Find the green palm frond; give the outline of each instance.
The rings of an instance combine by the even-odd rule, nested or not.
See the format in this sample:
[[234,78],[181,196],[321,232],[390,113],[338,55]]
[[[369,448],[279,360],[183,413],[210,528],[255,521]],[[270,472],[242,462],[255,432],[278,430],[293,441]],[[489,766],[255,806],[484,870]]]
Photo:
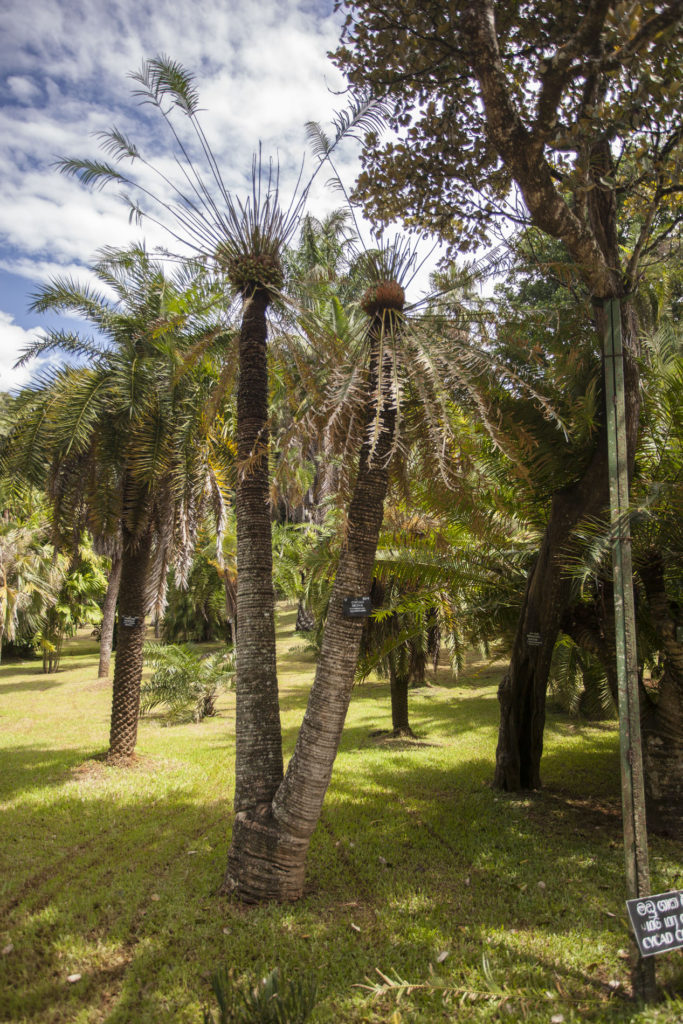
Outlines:
[[210,406],[218,413],[225,401],[217,359],[226,357],[225,342],[235,334],[227,331],[221,281],[196,264],[170,273],[140,245],[123,251],[103,250],[93,268],[95,277],[116,293],[111,301],[95,288],[84,288],[69,279],[55,279],[36,298],[36,308],[71,310],[85,316],[105,337],[95,345],[77,335],[55,332],[49,336],[50,347],[85,360],[85,366],[44,367],[17,400],[14,421],[0,447],[3,470],[42,483],[46,481],[55,504],[56,529],[68,533],[67,521],[84,514],[93,529],[117,533],[122,515],[135,536],[152,524],[160,526],[158,553],[167,566],[175,543],[178,554],[194,541],[196,530],[185,530],[183,523],[197,521],[207,506],[210,453],[218,472],[213,474],[214,488],[220,479],[227,495],[230,459],[220,454],[225,442],[213,434],[213,420],[205,414]]
[[99,326],[106,327],[111,311],[111,305],[104,293],[99,291],[88,284],[84,285],[67,276],[57,276],[32,295],[30,310],[39,313],[50,311],[76,313]]
[[216,715],[216,699],[221,691],[232,685],[234,674],[234,654],[230,651],[222,651],[204,656],[189,645],[148,644],[144,648],[145,663],[153,669],[152,677],[141,685],[140,715],[145,715],[163,705],[167,708],[166,715],[170,721],[178,722],[191,720],[197,722],[208,716]]
[[138,96],[144,102],[150,102],[158,106],[164,99],[168,99],[188,116],[195,116],[199,109],[199,96],[194,76],[178,62],[165,55],[161,55],[144,61],[140,70],[129,74],[130,78],[139,84],[140,88],[134,91],[133,95]]
[[21,356],[15,364],[15,368],[26,366],[30,362],[49,352],[60,351],[67,355],[92,359],[98,356],[103,352],[104,346],[93,339],[83,337],[72,332],[59,329],[47,331],[39,338],[23,349]]
[[306,136],[314,155],[323,163],[344,138],[362,139],[369,132],[380,133],[386,125],[386,120],[390,113],[391,108],[388,102],[369,91],[359,91],[351,100],[348,107],[335,113],[332,126],[335,134],[330,135],[316,122],[310,121],[305,124]]
[[140,157],[140,153],[134,142],[127,137],[118,129],[114,126],[112,129],[103,131],[96,133],[96,137],[100,139],[101,147],[105,152],[120,160],[126,157],[132,160],[136,159]]
[[582,715],[593,720],[608,717],[616,717],[616,707],[604,671],[597,661],[589,652],[579,647],[566,635],[562,634],[554,649],[549,678],[549,689],[552,696],[564,711],[573,716]]
[[73,177],[86,187],[93,187],[99,190],[112,183],[125,184],[131,184],[130,180],[124,175],[119,172],[111,165],[103,162],[86,159],[62,158],[55,161],[55,166],[63,173],[69,177]]

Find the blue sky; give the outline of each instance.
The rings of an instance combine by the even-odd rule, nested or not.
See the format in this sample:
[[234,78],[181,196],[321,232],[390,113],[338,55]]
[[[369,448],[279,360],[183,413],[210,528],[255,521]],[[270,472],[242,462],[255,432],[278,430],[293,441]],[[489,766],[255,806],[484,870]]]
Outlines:
[[[170,158],[170,149],[155,123],[135,103],[127,73],[139,68],[144,58],[165,52],[196,74],[203,109],[202,122],[229,188],[239,195],[246,191],[253,152],[262,141],[264,154],[279,158],[284,195],[293,184],[306,146],[304,125],[307,120],[326,121],[345,101],[333,92],[344,85],[325,54],[337,44],[340,22],[331,0],[262,0],[258,5],[230,0],[183,0],[179,5],[140,0],[3,0],[0,13],[0,172],[3,200],[0,206],[0,390],[25,384],[28,372],[11,369],[19,352],[47,320],[28,312],[29,295],[53,274],[67,273],[86,278],[85,266],[100,245],[123,245],[142,236],[141,229],[128,226],[127,212],[112,192],[89,192],[51,167],[58,156],[95,156],[98,145],[92,134],[116,124],[152,150],[156,162]],[[313,212],[322,213],[338,204],[338,197],[324,191],[322,180],[310,199]],[[356,168],[356,152],[352,142],[340,157],[343,175],[352,181]],[[166,242],[163,236],[146,231],[149,246]]]

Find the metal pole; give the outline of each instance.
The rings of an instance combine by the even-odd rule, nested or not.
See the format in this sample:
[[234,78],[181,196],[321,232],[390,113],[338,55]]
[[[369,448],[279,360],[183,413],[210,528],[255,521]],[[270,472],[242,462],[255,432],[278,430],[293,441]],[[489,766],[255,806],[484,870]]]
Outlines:
[[[622,802],[627,899],[650,895],[650,885],[638,689],[638,669],[630,527],[628,465],[625,418],[624,376],[620,300],[615,298],[604,301],[605,323],[604,348],[609,471],[610,504],[620,740]],[[632,935],[632,974],[634,994],[639,1001],[653,1002],[656,997],[654,958],[642,958]]]

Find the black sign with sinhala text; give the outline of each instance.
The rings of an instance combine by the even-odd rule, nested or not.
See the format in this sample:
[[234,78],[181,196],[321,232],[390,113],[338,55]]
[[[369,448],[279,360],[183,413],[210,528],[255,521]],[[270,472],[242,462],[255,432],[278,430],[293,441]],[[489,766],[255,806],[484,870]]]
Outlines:
[[362,618],[367,617],[371,614],[372,608],[372,604],[370,596],[361,596],[359,597],[348,597],[343,599],[342,604],[342,609],[344,617],[351,618]]
[[674,890],[666,893],[653,895],[625,901],[641,955],[645,957],[677,949],[683,947],[683,890]]

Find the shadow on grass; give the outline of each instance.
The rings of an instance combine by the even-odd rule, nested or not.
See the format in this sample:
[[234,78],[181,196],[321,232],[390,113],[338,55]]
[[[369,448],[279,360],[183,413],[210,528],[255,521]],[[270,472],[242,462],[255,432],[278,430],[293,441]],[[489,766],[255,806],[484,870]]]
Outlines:
[[[569,990],[598,998],[605,996],[604,977],[581,966],[610,931],[625,931],[614,913],[622,887],[622,857],[612,843],[619,823],[581,805],[587,793],[540,794],[522,798],[504,797],[485,786],[492,764],[484,756],[445,766],[429,763],[421,751],[392,764],[380,754],[366,759],[359,775],[355,750],[340,757],[322,819],[310,849],[308,895],[297,906],[245,908],[215,894],[223,876],[231,816],[228,794],[214,801],[173,790],[173,767],[162,768],[167,788],[156,792],[152,778],[107,767],[84,778],[77,792],[58,793],[39,814],[31,797],[5,815],[4,858],[12,868],[12,886],[0,900],[0,915],[15,950],[0,960],[0,986],[9,1018],[35,1021],[83,1019],[96,1007],[108,1023],[199,1020],[196,1004],[209,998],[208,976],[222,962],[253,978],[276,965],[293,975],[324,965],[323,998],[331,1007],[349,1001],[352,987],[379,968],[421,982],[442,947],[452,951],[442,972],[453,971],[453,984],[468,970],[485,987],[480,968],[483,950],[504,987],[547,987],[555,977]],[[87,751],[22,749],[12,762],[26,789],[65,779]],[[581,934],[587,950],[561,962],[514,948],[512,936],[489,937],[504,930],[542,935]],[[611,771],[611,754],[590,749],[573,753],[564,770],[567,784],[578,766]],[[594,1021],[622,1019],[607,1001]],[[77,984],[66,980],[75,973],[83,975]]]
[[65,680],[56,679],[50,676],[46,675],[42,677],[42,681],[37,680],[33,682],[25,683],[5,683],[0,680],[0,696],[14,692],[42,692],[53,689],[61,685]]
[[[30,662],[19,662],[4,664],[0,667],[0,696],[14,692],[44,691],[60,685],[64,682],[65,678],[56,678],[54,674],[43,673],[41,662]],[[31,680],[19,682],[13,682],[19,675],[24,681],[28,675]]]
[[91,751],[75,749],[62,750],[28,745],[9,748],[0,748],[0,799],[9,800],[19,793],[43,787],[47,785],[54,786],[62,784],[70,778],[72,770],[89,758],[99,756]]
[[[324,964],[323,997],[334,1005],[377,966],[423,981],[436,954],[435,934],[457,953],[457,970],[478,970],[484,943],[482,929],[526,928],[543,930],[549,925],[548,899],[560,898],[567,910],[553,906],[553,927],[581,928],[587,937],[605,922],[595,891],[588,895],[565,838],[538,824],[519,827],[519,817],[476,784],[483,766],[477,762],[442,771],[416,766],[401,775],[372,767],[363,780],[337,780],[311,851],[309,871],[313,891],[297,906],[247,909],[216,895],[226,863],[229,800],[194,802],[174,794],[151,801],[143,790],[122,804],[99,787],[124,781],[115,768],[91,780],[78,797],[56,796],[46,820],[37,820],[31,804],[13,813],[14,834],[31,838],[42,855],[33,858],[24,850],[21,884],[1,910],[15,950],[0,962],[9,1019],[74,1019],[89,1007],[110,1004],[107,1022],[174,1020],[194,992],[208,999],[208,986],[203,981],[221,961],[255,977],[277,964],[291,975]],[[562,879],[561,896],[520,892],[524,862],[539,847]],[[611,857],[600,868],[606,883],[617,890],[621,858]],[[523,974],[524,957],[512,952],[505,969]],[[555,974],[571,980],[582,973],[553,964]],[[581,976],[583,988],[602,984]],[[83,976],[76,985],[66,979],[76,972]],[[379,851],[390,867],[378,869]]]

